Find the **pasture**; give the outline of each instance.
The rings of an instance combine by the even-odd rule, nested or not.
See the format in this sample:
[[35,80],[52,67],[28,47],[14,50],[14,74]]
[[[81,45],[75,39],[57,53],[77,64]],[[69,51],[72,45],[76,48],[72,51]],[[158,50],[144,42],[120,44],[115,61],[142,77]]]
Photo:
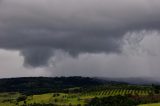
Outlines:
[[131,89],[105,89],[107,90],[91,91],[93,90],[85,91],[84,91],[80,93],[48,93],[35,95],[25,96],[27,97],[23,100],[17,101],[17,98],[21,97],[24,95],[16,92],[10,93],[0,93],[0,106],[15,106],[19,105],[19,106],[27,104],[26,105],[37,103],[38,104],[46,104],[48,103],[57,105],[62,106],[68,106],[73,105],[71,106],[76,106],[78,105],[83,106],[91,99],[95,97],[104,97],[120,95],[147,95],[152,91],[148,90],[144,90],[138,89],[139,90]]

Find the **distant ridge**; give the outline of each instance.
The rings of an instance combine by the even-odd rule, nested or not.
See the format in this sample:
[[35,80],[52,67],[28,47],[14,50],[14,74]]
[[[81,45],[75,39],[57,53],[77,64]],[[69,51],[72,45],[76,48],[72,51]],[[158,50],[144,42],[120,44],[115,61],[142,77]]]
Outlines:
[[111,81],[122,82],[130,84],[146,85],[156,84],[160,85],[160,80],[156,78],[146,77],[138,77],[124,78],[109,78],[103,77],[99,77],[97,78],[102,79],[106,81]]
[[88,87],[93,86],[104,85],[111,84],[109,85],[116,84],[132,84],[147,85],[156,84],[160,84],[160,82],[157,80],[149,78],[114,78],[96,77],[92,77],[94,78],[89,77],[73,76],[71,77],[29,77],[11,78],[1,78],[0,81],[0,92],[14,92],[31,93],[38,93],[55,92],[64,91],[69,88],[79,87],[80,88]]
[[0,92],[33,92],[37,93],[54,92],[62,91],[62,90],[67,88],[78,87],[93,86],[105,84],[110,83],[110,82],[99,79],[87,77],[74,76],[72,77],[29,77],[11,78],[6,78],[0,79]]

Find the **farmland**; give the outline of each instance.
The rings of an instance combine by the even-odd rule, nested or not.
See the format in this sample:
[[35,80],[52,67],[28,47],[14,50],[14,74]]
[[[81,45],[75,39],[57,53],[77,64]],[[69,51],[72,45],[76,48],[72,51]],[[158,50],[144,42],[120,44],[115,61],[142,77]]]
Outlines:
[[[124,83],[110,82],[105,82],[101,83],[99,80],[95,80],[87,78],[79,78],[75,77],[77,78],[69,78],[71,79],[63,78],[50,79],[46,78],[44,83],[42,79],[41,78],[41,83],[39,83],[39,79],[34,80],[34,77],[32,81],[30,77],[29,81],[25,78],[26,79],[21,79],[3,80],[3,82],[0,82],[1,87],[0,88],[1,93],[0,94],[0,106],[53,106],[89,106],[86,104],[93,103],[95,102],[93,100],[99,101],[103,100],[104,101],[111,100],[109,101],[121,99],[122,98],[127,99],[132,102],[138,104],[152,103],[156,102],[160,102],[159,95],[159,89],[154,89],[156,88],[151,85],[133,85]],[[54,82],[54,86],[50,84]],[[95,106],[99,106],[97,105],[92,105]],[[65,80],[66,82],[62,81]],[[3,83],[6,82],[8,83]],[[17,86],[12,86],[15,85]],[[100,99],[95,99],[98,98]],[[139,105],[142,106],[144,105]]]
[[17,98],[22,96],[24,94],[16,93],[1,93],[0,95],[0,99],[1,101],[0,106],[12,106],[21,105],[28,104],[26,105],[37,103],[43,104],[47,104],[47,103],[59,105],[59,106],[64,105],[72,105],[76,106],[79,105],[83,106],[83,105],[87,104],[87,100],[89,100],[95,97],[104,97],[120,95],[150,95],[148,94],[152,91],[148,90],[140,90],[118,89],[110,89],[106,88],[107,90],[98,91],[94,91],[78,93],[72,93],[72,91],[69,92],[71,93],[49,93],[34,95],[29,95],[25,100],[19,101],[17,103]]

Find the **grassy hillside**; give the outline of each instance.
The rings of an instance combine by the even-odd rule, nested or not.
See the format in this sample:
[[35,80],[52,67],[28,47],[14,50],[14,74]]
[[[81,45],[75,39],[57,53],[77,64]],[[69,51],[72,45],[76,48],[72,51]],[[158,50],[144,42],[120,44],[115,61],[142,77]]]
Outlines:
[[[64,105],[67,106],[73,105],[74,106],[80,105],[83,106],[88,103],[91,99],[95,97],[99,97],[99,98],[112,96],[121,95],[125,95],[129,94],[134,95],[141,95],[146,96],[144,95],[149,95],[150,90],[146,89],[147,90],[135,89],[129,89],[130,88],[132,88],[129,86],[128,89],[117,89],[113,88],[113,86],[110,86],[110,90],[107,85],[106,90],[100,90],[101,86],[97,86],[96,88],[87,88],[89,89],[80,93],[73,93],[72,90],[74,89],[73,87],[69,93],[53,93],[37,94],[26,96],[27,97],[23,100],[22,98],[22,101],[18,101],[18,97],[19,98],[24,96],[24,94],[9,92],[11,93],[1,93],[0,96],[0,106],[10,106],[23,105],[25,104],[30,105],[35,103],[38,104],[49,104],[47,103],[54,104],[60,106]],[[97,91],[93,90],[96,89],[97,89]],[[127,88],[127,87],[128,86],[124,87]],[[75,89],[77,89],[76,87]],[[98,89],[99,87],[99,91]]]
[[[130,85],[125,83],[121,83],[109,81],[105,81],[92,78],[74,77],[70,77],[48,78],[40,77],[38,78],[23,78],[5,79],[1,79],[0,82],[0,106],[54,106],[84,106],[90,103],[103,103],[98,101],[101,101],[101,99],[105,102],[109,99],[112,101],[116,103],[118,97],[120,101],[122,101],[120,99],[125,98],[130,101],[131,99],[134,103],[138,104],[151,103],[156,102],[160,102],[159,90],[160,86],[148,85]],[[98,100],[95,102],[93,99],[98,97],[100,99],[96,99],[94,100]],[[98,106],[101,104],[96,104],[98,105],[92,105],[94,106]],[[106,105],[101,105],[104,106]],[[117,105],[112,105],[115,106]]]
[[41,93],[47,92],[60,91],[66,88],[79,87],[89,86],[100,85],[107,82],[104,82],[100,80],[92,78],[86,77],[56,77],[52,78],[44,77],[26,77],[22,78],[18,78],[0,79],[0,92],[17,92],[28,92],[30,91],[35,93],[37,92]]

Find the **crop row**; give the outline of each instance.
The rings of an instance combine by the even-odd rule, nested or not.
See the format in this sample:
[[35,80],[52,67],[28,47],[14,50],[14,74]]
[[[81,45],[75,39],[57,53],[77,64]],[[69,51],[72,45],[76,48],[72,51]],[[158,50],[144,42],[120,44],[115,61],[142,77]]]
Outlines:
[[109,89],[101,91],[88,92],[85,92],[80,95],[83,96],[103,96],[101,97],[105,96],[109,96],[122,95],[129,95],[127,94],[136,95],[149,95],[150,92],[151,94],[151,90],[133,90],[119,89],[107,90]]

